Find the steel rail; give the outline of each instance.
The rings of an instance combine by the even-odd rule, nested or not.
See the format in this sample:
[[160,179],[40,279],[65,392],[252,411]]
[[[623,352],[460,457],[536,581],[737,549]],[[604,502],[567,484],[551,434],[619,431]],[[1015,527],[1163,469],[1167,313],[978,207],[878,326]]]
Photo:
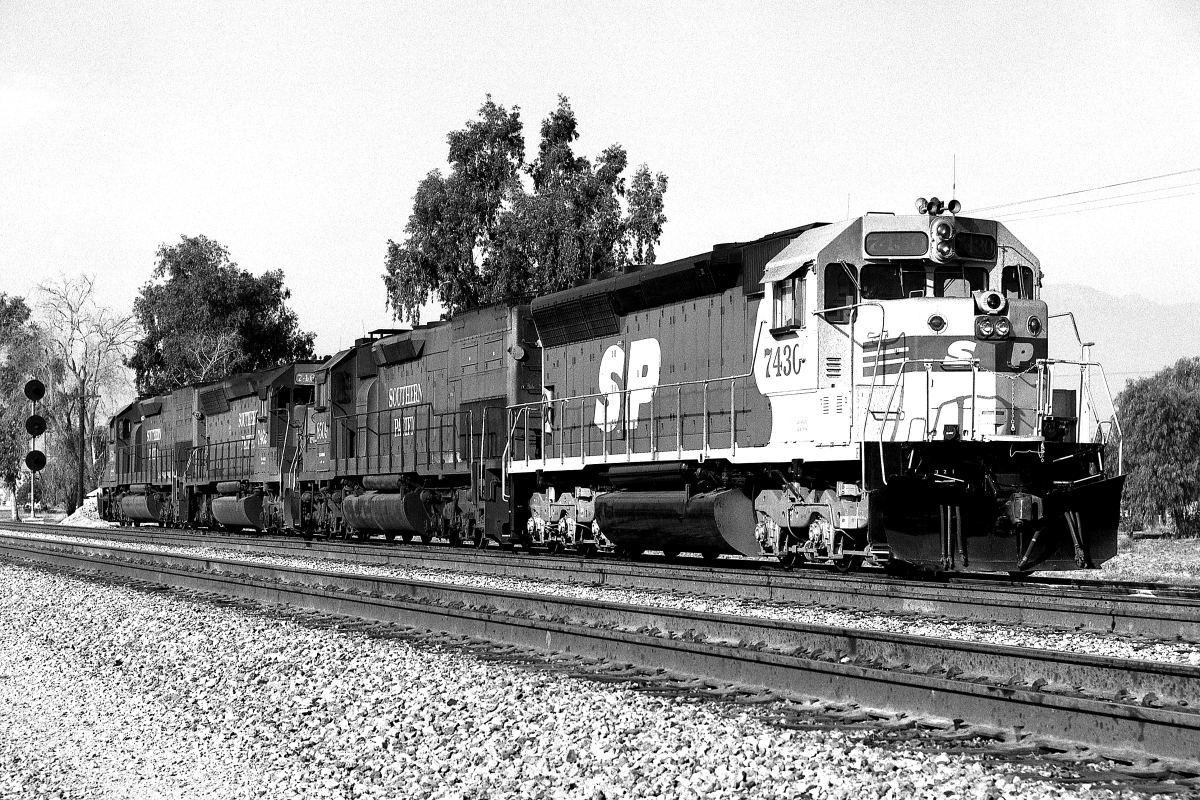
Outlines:
[[[1167,706],[1163,697],[1196,700],[1200,668],[1194,667],[973,644],[961,642],[649,608],[275,566],[107,546],[7,537],[0,540],[0,553],[11,558],[258,601],[482,637],[512,644],[656,666],[674,671],[878,708],[957,718],[1000,729],[1032,731],[1102,749],[1133,750],[1166,759],[1200,762],[1200,713]],[[762,635],[751,647],[731,643]],[[679,639],[667,633],[682,628],[686,635]]]
[[[898,613],[1119,634],[1152,638],[1200,641],[1200,600],[1193,597],[1163,597],[1167,590],[1115,591],[1104,585],[1092,590],[1085,586],[956,581],[951,583],[916,582],[878,575],[842,575],[816,570],[749,569],[675,563],[634,562],[572,557],[525,556],[512,553],[415,546],[385,547],[361,544],[309,545],[298,540],[267,540],[242,537],[180,535],[157,531],[149,535],[167,545],[220,547],[247,552],[270,552],[281,557],[322,558],[354,563],[416,567],[472,573],[644,589],[760,599],[894,614]],[[85,529],[31,524],[20,526],[23,531],[136,541],[148,532],[135,533],[129,529]]]

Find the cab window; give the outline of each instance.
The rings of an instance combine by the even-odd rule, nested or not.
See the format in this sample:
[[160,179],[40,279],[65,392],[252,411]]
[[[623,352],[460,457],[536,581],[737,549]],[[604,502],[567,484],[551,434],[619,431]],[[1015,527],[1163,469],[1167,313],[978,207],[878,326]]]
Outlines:
[[776,329],[785,328],[804,328],[805,282],[803,272],[797,275],[775,283],[772,327]]
[[[824,282],[824,309],[840,308],[856,303],[856,297],[854,268],[843,264],[827,264],[825,269]],[[825,314],[825,319],[829,322],[836,324],[844,324],[850,321],[850,309],[844,309]],[[867,268],[862,270],[865,274]]]
[[973,292],[987,290],[987,269],[980,267],[938,267],[934,273],[934,297],[952,297],[963,298],[970,297]]
[[860,275],[861,292],[864,300],[889,300],[902,299],[915,296],[919,297],[925,295],[925,270],[923,266],[905,266],[886,264],[888,265],[866,265],[862,267]]
[[1004,267],[1002,275],[1002,292],[1007,299],[1034,299],[1034,291],[1033,270],[1029,267],[1013,265]]

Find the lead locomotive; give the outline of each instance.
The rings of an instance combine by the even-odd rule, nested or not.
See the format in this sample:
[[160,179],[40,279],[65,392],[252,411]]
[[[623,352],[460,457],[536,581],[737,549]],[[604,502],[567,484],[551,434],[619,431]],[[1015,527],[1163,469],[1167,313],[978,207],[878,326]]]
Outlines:
[[1122,476],[1105,458],[1114,425],[1098,421],[1087,364],[1048,357],[1049,310],[1040,297],[1039,261],[1000,223],[958,215],[935,200],[919,202],[918,215],[871,214],[842,223],[807,225],[660,265],[634,268],[520,305],[482,308],[409,331],[378,331],[330,358],[227,379],[136,402],[114,418],[103,506],[109,519],[334,535],[349,533],[592,551],[765,555],[854,569],[863,564],[902,564],[941,570],[1024,571],[1098,566],[1115,554]]

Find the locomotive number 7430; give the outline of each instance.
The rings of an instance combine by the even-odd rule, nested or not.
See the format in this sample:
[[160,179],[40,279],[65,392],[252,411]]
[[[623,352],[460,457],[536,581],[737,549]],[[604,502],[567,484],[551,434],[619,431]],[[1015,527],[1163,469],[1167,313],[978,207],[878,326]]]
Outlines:
[[769,347],[764,350],[765,362],[765,377],[770,378],[773,371],[774,377],[787,376],[799,373],[804,360],[801,348],[798,344],[787,344],[776,347]]

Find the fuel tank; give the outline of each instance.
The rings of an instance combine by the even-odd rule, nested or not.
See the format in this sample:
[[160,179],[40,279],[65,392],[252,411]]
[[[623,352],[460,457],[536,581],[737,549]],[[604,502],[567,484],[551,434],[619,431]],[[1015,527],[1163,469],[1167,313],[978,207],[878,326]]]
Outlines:
[[129,494],[122,497],[120,503],[122,512],[126,518],[138,521],[155,521],[159,519],[160,508],[157,495],[153,493],[143,493],[139,494]]
[[347,496],[341,506],[346,520],[354,529],[404,533],[425,533],[428,523],[428,513],[419,492],[409,492],[404,494],[367,491],[362,494]]
[[756,519],[752,502],[741,490],[733,489],[690,495],[687,490],[665,491],[620,491],[600,495],[595,502],[596,514],[602,533],[617,546],[636,552],[647,550],[723,553],[751,556],[761,555],[762,550],[755,535]]
[[211,506],[213,515],[221,524],[232,527],[262,529],[262,515],[263,499],[261,495],[252,494],[244,497],[223,496],[213,499]]

